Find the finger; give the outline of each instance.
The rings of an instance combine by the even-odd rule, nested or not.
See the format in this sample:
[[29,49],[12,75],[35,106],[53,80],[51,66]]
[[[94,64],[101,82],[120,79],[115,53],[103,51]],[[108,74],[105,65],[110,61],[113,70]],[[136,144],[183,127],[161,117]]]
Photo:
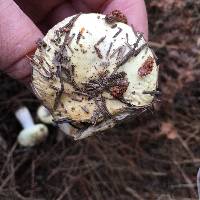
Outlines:
[[65,18],[73,15],[80,12],[90,12],[94,11],[96,12],[99,8],[106,0],[95,0],[97,1],[89,0],[77,0],[75,1],[67,1],[64,3],[60,5],[50,13],[49,14],[44,22],[44,24],[48,24],[48,26],[49,28],[61,21]]
[[97,12],[102,6],[106,1],[107,0],[94,0],[96,1],[92,0],[78,0],[74,1],[72,0],[71,2],[73,6],[77,11],[78,12]]
[[55,8],[57,9],[52,10],[52,12],[48,14],[46,18],[43,22],[43,24],[47,24],[45,25],[49,28],[48,29],[55,25],[56,24],[61,21],[65,18],[73,15],[77,13],[77,12],[69,2],[67,2],[62,4],[59,6]]
[[144,37],[148,40],[148,24],[146,8],[144,0],[112,0],[108,1],[104,0],[95,0],[97,1],[89,0],[79,0],[75,1],[72,1],[72,6],[80,11],[87,12],[97,12],[101,9],[102,12],[106,14],[109,13],[114,10],[120,10],[127,16],[129,24],[133,24],[136,30],[137,30],[144,33]]
[[50,12],[55,8],[60,5],[64,3],[66,1],[64,0],[15,0],[15,1],[20,7],[24,12],[25,13],[36,23],[38,23],[42,21],[48,14]]
[[15,0],[23,11],[28,15],[30,16],[30,17],[37,25],[44,34],[53,26],[60,21],[69,16],[73,15],[78,12],[72,7],[71,3],[65,0],[34,0],[36,1],[28,0]]
[[131,26],[131,23],[135,28],[136,30],[144,33],[144,36],[147,40],[148,38],[148,25],[147,14],[145,5],[144,0],[112,0],[105,4],[102,9],[105,14],[109,13],[114,10],[119,10],[127,16],[128,22]]
[[31,74],[31,67],[28,61],[25,57],[26,55],[35,50],[36,46],[35,42],[41,37],[42,37],[42,33],[40,31],[26,15],[19,8],[14,1],[10,0],[0,1],[0,69],[9,74],[10,76],[19,80],[23,80],[29,78]]

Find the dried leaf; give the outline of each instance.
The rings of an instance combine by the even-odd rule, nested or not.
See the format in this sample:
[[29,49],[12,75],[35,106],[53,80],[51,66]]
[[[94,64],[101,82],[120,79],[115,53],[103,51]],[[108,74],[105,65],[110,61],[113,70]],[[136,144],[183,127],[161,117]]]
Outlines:
[[161,127],[161,134],[166,136],[168,139],[173,140],[177,138],[177,130],[172,123],[173,122],[162,122]]

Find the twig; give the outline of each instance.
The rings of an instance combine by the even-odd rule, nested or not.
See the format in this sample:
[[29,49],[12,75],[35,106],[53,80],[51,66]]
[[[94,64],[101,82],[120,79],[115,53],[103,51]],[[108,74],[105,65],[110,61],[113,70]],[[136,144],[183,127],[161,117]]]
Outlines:
[[167,42],[163,41],[161,43],[150,41],[148,43],[150,47],[156,48],[161,49],[159,48],[164,48],[164,47],[168,49],[173,49],[177,50],[180,49],[184,49],[180,47],[181,46],[175,45],[169,45],[165,43]]
[[100,49],[98,48],[99,44],[103,42],[105,40],[106,36],[105,36],[101,38],[100,38],[98,42],[94,45],[94,48],[98,57],[101,59],[103,58],[103,54],[102,56]]
[[66,186],[66,187],[62,193],[60,194],[58,198],[55,199],[57,200],[62,200],[64,197],[69,191],[71,189],[72,185],[68,186]]
[[21,200],[46,200],[43,198],[38,198],[26,197],[22,196],[16,189],[14,192],[14,194]]
[[127,188],[125,190],[132,195],[134,199],[140,200],[144,200],[143,197],[142,197],[133,189],[129,187],[125,187]]
[[200,200],[200,168],[198,169],[197,178],[197,187],[199,200]]
[[195,160],[195,157],[193,153],[190,149],[187,144],[183,139],[180,134],[177,133],[177,138],[188,154],[191,158],[193,160]]
[[2,168],[0,176],[1,175],[2,176],[4,172],[5,168],[10,160],[10,159],[13,154],[13,153],[15,150],[17,146],[17,142],[15,142],[11,148],[11,149],[8,154],[7,157],[6,161],[4,162],[4,166]]
[[[189,184],[190,186],[193,185],[192,181],[191,180],[188,176],[182,169],[178,163],[177,164],[176,160],[173,160],[173,162],[177,168],[178,170],[181,174],[188,186]],[[195,196],[196,196],[196,192],[195,192],[194,188],[190,187],[192,195]]]
[[36,162],[32,161],[31,168],[31,197],[32,199],[34,195],[35,185],[35,163]]
[[27,160],[28,159],[24,158],[20,161],[22,162],[17,163],[19,164],[17,165],[16,166],[12,172],[12,173],[7,176],[4,180],[0,186],[0,193],[1,193],[3,189],[7,184],[13,176],[16,171],[20,168],[22,164],[24,164]]

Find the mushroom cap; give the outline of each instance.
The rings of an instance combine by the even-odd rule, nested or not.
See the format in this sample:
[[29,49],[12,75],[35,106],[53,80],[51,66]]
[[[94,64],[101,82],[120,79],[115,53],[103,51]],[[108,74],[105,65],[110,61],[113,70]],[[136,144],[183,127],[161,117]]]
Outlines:
[[51,114],[48,110],[48,108],[47,110],[44,106],[40,106],[37,111],[37,115],[40,121],[46,124],[53,124],[53,118]]
[[33,126],[22,130],[19,134],[17,139],[19,144],[22,146],[26,147],[30,147],[35,146],[35,145],[40,143],[45,140],[48,135],[48,128],[43,124],[37,124]]
[[156,63],[154,54],[146,42],[141,33],[134,31],[129,25],[119,22],[114,22],[114,24],[110,24],[106,22],[105,15],[92,13],[73,16],[65,19],[53,27],[40,42],[32,61],[33,68],[32,79],[32,87],[34,92],[42,101],[45,106],[49,109],[55,120],[60,123],[70,122],[81,128],[83,123],[95,125],[104,121],[127,112],[127,110],[132,111],[146,108],[152,103],[154,96],[148,92],[155,91],[157,87],[158,73],[158,67]]

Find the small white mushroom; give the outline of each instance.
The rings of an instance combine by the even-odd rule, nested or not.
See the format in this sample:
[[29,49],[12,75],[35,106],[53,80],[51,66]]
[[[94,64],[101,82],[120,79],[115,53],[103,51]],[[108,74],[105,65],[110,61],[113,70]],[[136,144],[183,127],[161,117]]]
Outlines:
[[49,111],[45,107],[41,105],[38,109],[37,112],[37,116],[41,122],[45,123],[46,124],[53,124],[53,118]]
[[27,147],[31,147],[35,145],[40,143],[45,140],[48,135],[48,128],[43,124],[34,124],[32,117],[27,107],[20,107],[15,113],[16,118],[17,118],[21,125],[22,125],[23,129],[19,134],[17,139],[19,144],[22,146]]
[[[49,111],[45,107],[41,105],[38,109],[37,112],[37,116],[41,122],[42,122],[46,124],[51,124],[55,125],[53,121],[53,117]],[[62,124],[58,124],[58,126],[62,132],[66,135],[72,135],[72,133],[74,130],[74,128],[68,123],[64,123]]]

